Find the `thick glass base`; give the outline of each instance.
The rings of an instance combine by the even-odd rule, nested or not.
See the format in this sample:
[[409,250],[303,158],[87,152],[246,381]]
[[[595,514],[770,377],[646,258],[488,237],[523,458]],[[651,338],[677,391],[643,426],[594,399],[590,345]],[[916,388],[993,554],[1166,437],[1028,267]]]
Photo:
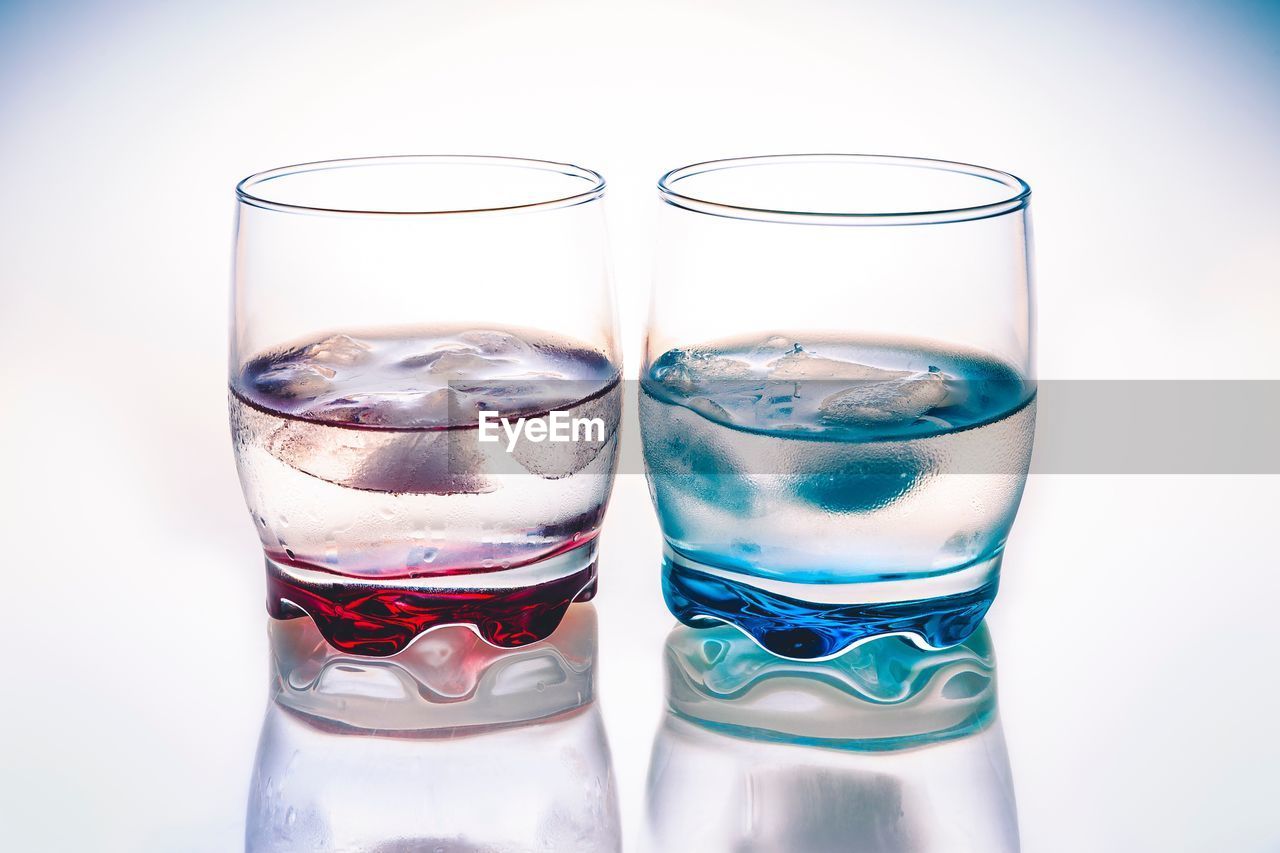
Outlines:
[[665,649],[668,708],[671,714],[717,732],[758,741],[782,742],[867,752],[907,749],[970,736],[986,728],[996,717],[995,657],[988,630],[982,625],[964,642],[947,650],[923,650],[902,637],[890,637],[861,645],[824,661],[793,661],[773,655],[727,624],[699,631],[680,624],[669,634]]
[[668,608],[681,622],[695,628],[707,628],[724,623],[733,625],[776,656],[802,660],[827,659],[871,638],[890,635],[904,635],[923,648],[940,649],[960,644],[977,629],[996,595],[1001,558],[999,554],[947,573],[838,584],[791,583],[723,569],[692,561],[667,547],[664,552],[663,591]]
[[268,620],[272,670],[272,701],[334,731],[401,733],[446,737],[508,725],[521,725],[570,712],[592,702],[595,694],[594,666],[597,644],[597,619],[592,603],[572,605],[557,630],[547,640],[517,649],[496,649],[463,625],[440,627],[392,659],[362,657],[338,651],[326,642],[310,619]]
[[495,647],[516,648],[547,638],[556,630],[572,601],[589,601],[596,593],[597,547],[594,539],[580,547],[536,563],[503,570],[413,578],[356,578],[266,558],[268,613],[279,620],[309,616],[328,644],[348,654],[383,657],[400,653],[420,635],[447,625],[465,625]]

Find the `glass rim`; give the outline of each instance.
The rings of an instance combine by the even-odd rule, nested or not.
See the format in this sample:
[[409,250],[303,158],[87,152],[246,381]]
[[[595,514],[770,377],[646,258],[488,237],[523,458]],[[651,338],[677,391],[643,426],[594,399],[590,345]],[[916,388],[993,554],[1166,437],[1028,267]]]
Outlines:
[[[603,195],[606,185],[604,177],[597,171],[565,162],[506,156],[442,154],[417,154],[413,155],[386,155],[313,161],[277,167],[249,175],[236,183],[236,195],[239,202],[264,209],[285,212],[303,212],[363,216],[430,216],[487,213],[570,207],[597,199]],[[309,172],[337,169],[410,164],[427,163],[463,166],[495,166],[552,172],[590,182],[590,187],[580,192],[515,204],[464,208],[397,210],[331,207],[277,201],[251,191],[255,187],[276,179]]]
[[[905,225],[961,222],[998,216],[1026,208],[1032,191],[1027,182],[1013,174],[992,168],[955,161],[898,155],[830,153],[749,156],[705,161],[675,168],[662,175],[657,184],[661,198],[667,204],[690,211],[727,218],[765,222],[834,225]],[[727,203],[682,192],[674,188],[676,182],[705,173],[729,169],[800,163],[853,163],[945,171],[995,182],[1009,189],[1011,194],[998,200],[977,205],[910,211],[806,211],[769,208]]]

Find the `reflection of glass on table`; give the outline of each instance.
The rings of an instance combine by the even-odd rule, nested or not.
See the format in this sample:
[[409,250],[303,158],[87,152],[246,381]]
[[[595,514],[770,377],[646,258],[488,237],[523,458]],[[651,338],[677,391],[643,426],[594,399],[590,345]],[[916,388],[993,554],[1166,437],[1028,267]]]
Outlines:
[[923,651],[897,636],[875,640],[827,662],[800,662],[775,658],[730,626],[697,631],[680,625],[668,636],[666,658],[668,712],[654,742],[647,793],[646,849],[717,851],[933,851],[989,853],[1018,850],[1019,840],[1012,781],[996,700],[995,661],[985,624],[961,645],[942,651]]
[[329,647],[309,620],[272,621],[272,695],[262,729],[248,806],[246,845],[247,851],[426,850],[443,849],[618,850],[620,831],[609,749],[595,697],[596,614],[591,604],[577,604],[550,639],[514,650],[495,649],[462,625],[437,629],[394,658],[374,659],[343,654]]

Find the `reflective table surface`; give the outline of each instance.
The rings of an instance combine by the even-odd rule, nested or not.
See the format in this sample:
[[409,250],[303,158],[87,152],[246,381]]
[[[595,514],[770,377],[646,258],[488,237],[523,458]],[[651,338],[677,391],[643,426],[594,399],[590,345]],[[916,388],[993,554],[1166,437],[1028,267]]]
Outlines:
[[462,627],[433,631],[393,659],[354,658],[327,648],[307,619],[269,621],[262,608],[262,573],[251,528],[236,512],[216,513],[195,545],[172,519],[115,520],[128,547],[100,561],[63,560],[57,573],[21,574],[7,615],[11,650],[4,715],[3,832],[8,850],[513,850],[885,851],[1280,850],[1274,769],[1280,762],[1280,698],[1272,640],[1280,565],[1271,541],[1280,480],[1261,477],[1033,477],[1007,553],[1002,591],[984,626],[960,647],[928,653],[897,637],[876,641],[826,662],[795,663],[771,657],[729,627],[697,631],[675,624],[662,605],[658,584],[660,541],[641,477],[620,478],[602,540],[599,596],[573,608],[551,640],[511,651],[496,650]]

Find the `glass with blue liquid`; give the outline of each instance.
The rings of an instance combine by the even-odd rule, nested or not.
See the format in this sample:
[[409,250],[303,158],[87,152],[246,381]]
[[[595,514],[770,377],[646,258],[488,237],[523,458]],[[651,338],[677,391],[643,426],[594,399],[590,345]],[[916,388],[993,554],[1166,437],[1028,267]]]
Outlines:
[[872,637],[902,634],[926,649],[954,646],[974,632],[996,596],[1003,549],[1020,500],[1030,461],[1036,407],[1028,184],[1013,175],[978,166],[915,158],[857,155],[792,155],[716,161],[679,168],[661,178],[660,247],[639,408],[647,473],[665,539],[663,589],[670,610],[691,628],[731,624],[777,655],[800,659],[826,659]]

